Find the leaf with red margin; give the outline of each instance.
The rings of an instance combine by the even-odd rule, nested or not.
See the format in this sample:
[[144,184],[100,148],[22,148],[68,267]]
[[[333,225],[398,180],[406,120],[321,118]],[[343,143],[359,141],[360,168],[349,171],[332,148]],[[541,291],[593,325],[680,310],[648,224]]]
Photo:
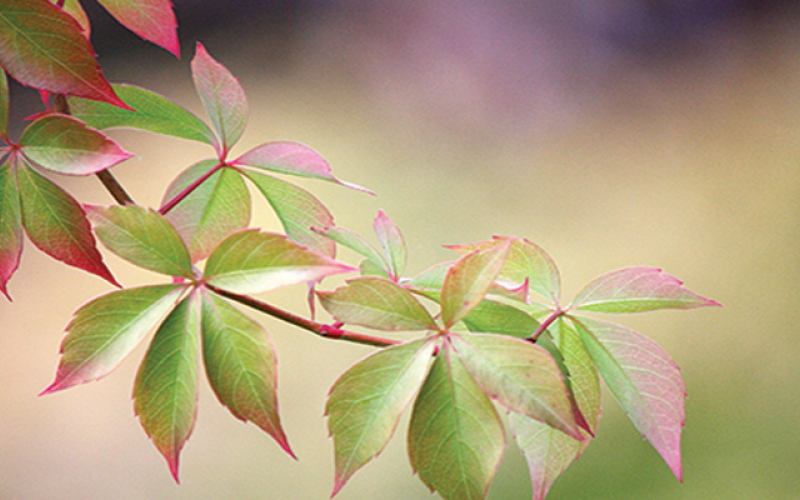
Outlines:
[[[244,181],[239,173],[229,168],[222,168],[212,174],[175,206],[165,216],[178,232],[189,249],[193,263],[205,259],[221,241],[232,233],[247,227],[251,216],[251,201],[250,194]],[[170,185],[162,200],[162,207],[218,165],[218,160],[203,160],[183,171]]]
[[720,306],[719,303],[696,294],[682,286],[683,282],[657,268],[642,266],[635,266],[612,271],[597,278],[585,286],[573,300],[570,309],[605,313],[635,313],[668,308],[675,309],[688,309],[706,306]]
[[686,394],[685,386],[676,363],[657,343],[633,330],[613,323],[592,319],[570,317],[581,340],[604,381],[636,427],[660,454],[678,479],[682,481],[680,440],[685,417],[684,399]]
[[262,293],[290,285],[319,280],[327,276],[355,271],[354,268],[312,251],[293,242],[283,235],[252,230],[246,230],[231,235],[219,244],[208,258],[204,275],[207,283],[233,293],[246,294]]
[[280,220],[287,235],[294,241],[326,256],[334,257],[336,252],[335,242],[315,232],[312,228],[322,226],[328,226],[333,224],[333,217],[329,210],[315,197],[305,190],[292,184],[273,177],[254,172],[244,172],[245,176],[252,181],[267,200]]
[[174,480],[178,482],[179,455],[185,443],[189,438],[194,427],[197,411],[197,390],[200,347],[200,301],[194,292],[178,304],[160,326],[152,340],[137,374],[133,393],[134,409],[146,433],[167,461]]
[[[83,34],[87,40],[90,39],[91,31],[91,26],[88,18],[79,1],[80,0],[65,0],[63,3],[63,10],[70,15],[76,20],[83,30]],[[49,0],[54,4],[58,5],[60,0]]]
[[373,194],[372,192],[357,185],[341,181],[332,175],[332,170],[329,164],[318,152],[303,144],[291,141],[276,141],[263,144],[248,151],[232,162],[233,165],[251,167],[279,173],[294,175],[302,177],[331,181],[341,185]]
[[353,366],[336,381],[330,392],[325,412],[328,417],[328,428],[334,444],[336,466],[334,487],[331,497],[335,496],[354,473],[382,452],[394,433],[402,413],[419,389],[428,371],[436,343],[428,339],[421,339],[377,351]]
[[249,112],[248,104],[244,91],[236,78],[222,65],[212,58],[201,44],[197,43],[195,56],[191,62],[192,74],[197,92],[222,142],[221,156],[226,155],[229,150],[240,138],[245,128]]
[[98,0],[114,18],[129,29],[144,39],[164,48],[180,59],[180,51],[177,33],[177,24],[170,0]]
[[437,326],[430,314],[417,300],[412,293],[394,282],[380,277],[368,276],[348,280],[347,284],[333,291],[317,292],[323,307],[340,322],[382,330],[391,331],[436,330]]
[[7,288],[7,284],[11,277],[18,267],[23,244],[20,198],[16,180],[15,170],[12,166],[12,161],[0,166],[0,291],[11,301]]
[[44,390],[42,394],[52,393],[77,385],[97,380],[113,371],[144,337],[176,304],[185,287],[177,285],[157,285],[115,291],[96,298],[79,308],[67,328],[67,334],[61,345],[62,355],[54,382]]
[[111,86],[103,76],[94,57],[94,52],[77,21],[58,7],[46,0],[4,0],[0,5],[0,62],[10,76],[22,84],[57,94],[65,94],[103,101],[125,108],[127,107],[114,92]]
[[408,451],[412,467],[424,484],[433,491],[437,491],[445,500],[483,500],[501,460],[505,445],[505,434],[503,425],[491,401],[474,380],[450,345],[446,341],[437,356],[415,402],[408,433]]
[[441,293],[441,315],[446,329],[465,317],[480,304],[486,294],[502,268],[511,243],[507,241],[485,250],[477,250],[461,258],[448,270]]
[[100,276],[116,286],[120,286],[106,266],[96,246],[96,242],[83,209],[73,198],[45,177],[20,162],[17,172],[19,190],[21,195],[23,224],[30,239],[38,248],[52,257],[63,262]]
[[20,149],[27,159],[35,164],[58,173],[74,175],[89,175],[109,168],[133,156],[103,134],[88,127],[82,122],[70,116],[58,115],[47,115],[37,119],[26,128],[20,139]]
[[245,421],[251,421],[274,438],[279,445],[292,457],[296,458],[289,444],[280,422],[277,395],[277,359],[272,341],[263,327],[214,294],[203,293],[202,324],[203,354],[206,372],[210,383],[220,402],[229,409],[234,416]]

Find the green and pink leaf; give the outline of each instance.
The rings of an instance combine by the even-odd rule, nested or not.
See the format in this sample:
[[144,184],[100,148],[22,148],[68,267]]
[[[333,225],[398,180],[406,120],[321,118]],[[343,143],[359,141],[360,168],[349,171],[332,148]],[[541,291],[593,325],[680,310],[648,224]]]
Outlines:
[[174,479],[178,482],[179,456],[194,427],[197,411],[197,391],[200,344],[200,305],[194,293],[179,303],[159,327],[138,370],[133,394],[134,408],[146,433],[167,461]]
[[162,47],[179,58],[180,54],[177,32],[177,24],[170,0],[98,0],[116,20],[144,39]]
[[348,281],[346,285],[329,292],[317,292],[323,307],[340,322],[388,331],[437,330],[437,326],[430,314],[417,300],[412,293],[392,281],[383,278],[370,276],[357,278]]
[[285,286],[318,280],[331,275],[355,271],[352,267],[310,250],[289,240],[286,236],[254,230],[246,230],[234,234],[222,241],[210,255],[205,268],[205,279],[209,284],[234,293],[245,294],[253,294],[266,292]]
[[0,5],[0,63],[11,77],[24,85],[56,94],[65,94],[103,101],[125,108],[125,103],[115,94],[111,86],[103,76],[94,57],[94,52],[85,35],[81,26],[74,18],[57,6],[45,0],[4,0]]
[[17,171],[18,182],[22,203],[22,214],[23,224],[30,240],[41,250],[57,260],[100,276],[116,286],[120,286],[104,263],[101,255],[96,247],[96,243],[84,211],[76,201],[59,187],[32,169],[20,162]]
[[78,119],[63,115],[47,115],[37,119],[26,128],[20,140],[20,149],[28,160],[42,167],[62,174],[79,175],[89,175],[109,168],[133,156],[103,134],[88,127]]
[[331,390],[326,407],[329,431],[334,441],[336,472],[332,496],[336,495],[354,473],[368,462],[381,453],[394,433],[403,411],[417,392],[427,373],[436,342],[426,339],[421,339],[378,351],[353,366],[337,380]]
[[79,308],[67,329],[67,334],[61,345],[61,358],[54,382],[44,390],[42,394],[52,393],[102,378],[114,370],[129,353],[141,342],[145,335],[159,323],[176,304],[185,288],[178,285],[157,285],[115,291],[97,298]]
[[235,417],[245,421],[250,421],[269,434],[290,456],[294,456],[280,422],[277,395],[277,359],[273,345],[265,330],[257,323],[214,294],[203,292],[202,320],[203,355],[207,376],[215,393],[222,404],[228,408]]
[[0,291],[11,301],[7,287],[7,283],[18,267],[23,245],[22,226],[20,196],[16,180],[16,173],[12,160],[0,166]]
[[682,480],[680,441],[685,415],[684,403],[685,387],[678,367],[673,360],[658,344],[635,331],[613,323],[585,318],[572,318],[580,339],[604,381],[636,427],[660,454],[678,479]]
[[374,230],[381,247],[389,263],[390,269],[390,275],[395,281],[399,279],[404,271],[407,258],[405,241],[399,229],[386,215],[383,210],[379,210],[377,215],[373,223]]
[[683,286],[683,282],[657,268],[642,266],[635,266],[612,271],[597,278],[588,284],[580,291],[571,304],[570,309],[606,313],[635,313],[668,308],[675,309],[688,309],[706,306],[719,306],[719,303],[691,292]]

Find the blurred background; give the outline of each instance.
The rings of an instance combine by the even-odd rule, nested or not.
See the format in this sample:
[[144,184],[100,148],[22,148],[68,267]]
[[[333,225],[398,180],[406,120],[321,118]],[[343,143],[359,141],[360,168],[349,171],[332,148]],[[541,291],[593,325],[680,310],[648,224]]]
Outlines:
[[[494,234],[524,236],[546,249],[560,266],[566,300],[594,276],[627,265],[655,265],[682,279],[691,290],[722,302],[726,307],[612,318],[657,340],[681,365],[688,390],[683,484],[678,483],[658,455],[631,425],[608,393],[598,438],[556,483],[547,499],[800,499],[800,336],[796,333],[800,319],[800,10],[795,2],[743,0],[389,1],[174,1],[180,27],[182,61],[128,33],[91,0],[84,3],[95,24],[93,42],[108,79],[150,87],[203,116],[188,67],[197,41],[241,79],[253,113],[238,152],[268,140],[293,139],[310,145],[327,157],[338,177],[373,189],[377,198],[320,182],[302,183],[329,206],[339,224],[371,237],[371,220],[380,207],[403,229],[409,248],[411,274],[454,256],[440,245],[485,239]],[[202,381],[197,426],[181,457],[181,486],[173,483],[164,461],[141,430],[129,397],[143,344],[108,378],[58,394],[36,397],[54,378],[61,338],[74,309],[111,288],[98,278],[52,261],[27,242],[21,265],[9,288],[15,302],[0,301],[0,499],[324,499],[333,484],[333,454],[322,412],[329,385],[350,365],[372,351],[365,347],[320,339],[249,311],[269,330],[278,348],[282,419],[299,462],[289,459],[264,433],[231,417]],[[143,134],[116,132],[112,135],[138,156],[112,170],[139,204],[157,206],[169,181],[188,165],[212,153],[200,145]],[[352,478],[338,499],[430,499],[405,458],[407,414],[386,451]],[[489,492],[489,499],[527,499],[532,495],[524,459],[512,443]],[[85,203],[113,203],[96,179],[58,177],[56,181]],[[105,253],[111,269],[125,286],[162,281]],[[301,287],[262,297],[300,313],[306,311]],[[12,87],[14,120],[37,111],[33,92]],[[276,230],[278,223],[262,200],[256,200],[255,226]]]

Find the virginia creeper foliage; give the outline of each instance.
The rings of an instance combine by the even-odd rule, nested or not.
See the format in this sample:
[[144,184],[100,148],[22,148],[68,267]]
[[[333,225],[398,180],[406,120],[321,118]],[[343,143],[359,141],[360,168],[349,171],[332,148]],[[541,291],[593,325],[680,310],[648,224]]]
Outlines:
[[[55,379],[42,393],[51,393],[105,377],[154,331],[134,384],[134,411],[177,482],[181,448],[191,436],[198,409],[198,374],[204,371],[214,393],[236,418],[254,423],[294,457],[279,416],[277,354],[267,331],[232,302],[281,319],[323,337],[368,344],[378,348],[335,380],[324,408],[334,448],[335,472],[333,494],[387,446],[406,407],[412,407],[407,442],[410,464],[426,486],[448,500],[484,499],[511,434],[528,461],[535,500],[544,498],[553,482],[596,436],[601,410],[600,379],[680,481],[685,387],[676,363],[658,344],[632,329],[585,315],[595,313],[623,314],[719,305],[686,289],[679,280],[655,267],[630,267],[610,272],[591,281],[566,305],[562,305],[559,271],[550,255],[526,239],[504,236],[450,247],[455,257],[414,276],[405,276],[407,251],[401,230],[380,210],[373,222],[376,243],[336,224],[330,211],[313,194],[289,181],[293,176],[322,180],[363,191],[367,190],[335,178],[327,161],[309,146],[289,141],[270,141],[235,156],[230,155],[246,128],[249,112],[246,95],[238,80],[198,42],[191,64],[192,78],[211,125],[165,97],[131,84],[110,84],[103,76],[89,41],[90,23],[77,0],[0,0],[0,149],[0,289],[10,301],[9,282],[19,265],[25,237],[48,255],[121,287],[83,304],[69,322]],[[166,188],[161,207],[136,206],[107,170],[132,157],[103,132],[112,128],[130,128],[194,141],[210,148],[210,157],[184,168]],[[141,37],[179,56],[175,17],[169,0],[98,0],[113,17]],[[335,322],[326,324],[280,309],[251,296],[280,288],[304,283]],[[18,140],[10,138],[8,76],[42,93],[45,109],[26,125]],[[46,176],[52,174],[100,177],[118,201],[116,206],[83,205]],[[97,239],[106,249],[132,264],[164,276],[164,282],[132,288],[120,286],[104,263]],[[251,204],[248,182],[265,198],[282,223],[282,234],[250,228]],[[316,290],[323,278],[343,273],[360,273],[333,290]],[[362,256],[355,266],[335,259],[337,244]],[[345,326],[376,331],[378,335],[346,330]],[[381,332],[395,332],[402,340],[380,337]]]

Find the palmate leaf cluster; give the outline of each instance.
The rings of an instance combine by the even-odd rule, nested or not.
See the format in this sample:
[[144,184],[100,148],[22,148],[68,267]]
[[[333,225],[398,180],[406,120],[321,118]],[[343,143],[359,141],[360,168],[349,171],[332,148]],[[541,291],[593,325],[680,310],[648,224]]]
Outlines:
[[[82,305],[68,326],[55,379],[42,393],[54,392],[105,377],[154,330],[134,383],[134,411],[177,481],[180,451],[194,429],[200,373],[204,373],[220,402],[237,418],[255,423],[294,457],[279,416],[276,351],[266,330],[231,302],[266,312],[319,335],[375,345],[379,349],[349,369],[333,385],[325,408],[334,447],[335,495],[357,471],[383,451],[407,406],[412,408],[407,440],[410,463],[422,482],[446,499],[483,499],[511,435],[528,460],[534,499],[543,499],[554,480],[583,452],[597,432],[601,410],[601,378],[638,429],[662,457],[679,480],[682,475],[680,448],[685,390],[677,365],[658,344],[630,328],[584,315],[588,313],[636,313],[668,308],[685,309],[718,304],[685,289],[680,281],[654,267],[630,267],[607,273],[590,282],[566,305],[562,305],[560,277],[554,261],[538,245],[514,236],[449,246],[457,255],[413,277],[405,276],[407,253],[402,233],[382,210],[373,221],[377,247],[356,233],[336,225],[330,211],[315,196],[281,176],[318,179],[365,191],[335,178],[326,160],[310,147],[291,141],[266,142],[234,157],[231,153],[245,130],[249,112],[246,96],[237,79],[198,43],[190,69],[211,126],[170,99],[134,85],[106,82],[88,39],[90,24],[78,1],[0,0],[0,138],[6,145],[0,149],[0,290],[10,299],[8,284],[19,264],[24,237],[53,258],[95,274],[121,288]],[[131,156],[104,133],[111,128],[132,128],[209,145],[214,155],[182,170],[167,188],[159,209],[139,207],[126,195],[116,195],[119,206],[83,206],[44,174],[102,175]],[[169,0],[99,0],[114,17],[143,38],[179,55],[174,15]],[[312,307],[317,300],[335,320],[329,325],[283,311],[250,296],[297,284],[308,284]],[[46,109],[30,121],[17,141],[8,136],[9,96],[6,75],[41,92]],[[104,262],[95,240],[128,262],[165,276],[165,283],[123,289]],[[251,202],[248,181],[264,196],[281,221],[283,234],[250,228]],[[325,276],[360,273],[332,291],[316,290]],[[338,244],[363,257],[356,267],[334,260]],[[351,328],[393,333],[391,339],[345,330]]]

